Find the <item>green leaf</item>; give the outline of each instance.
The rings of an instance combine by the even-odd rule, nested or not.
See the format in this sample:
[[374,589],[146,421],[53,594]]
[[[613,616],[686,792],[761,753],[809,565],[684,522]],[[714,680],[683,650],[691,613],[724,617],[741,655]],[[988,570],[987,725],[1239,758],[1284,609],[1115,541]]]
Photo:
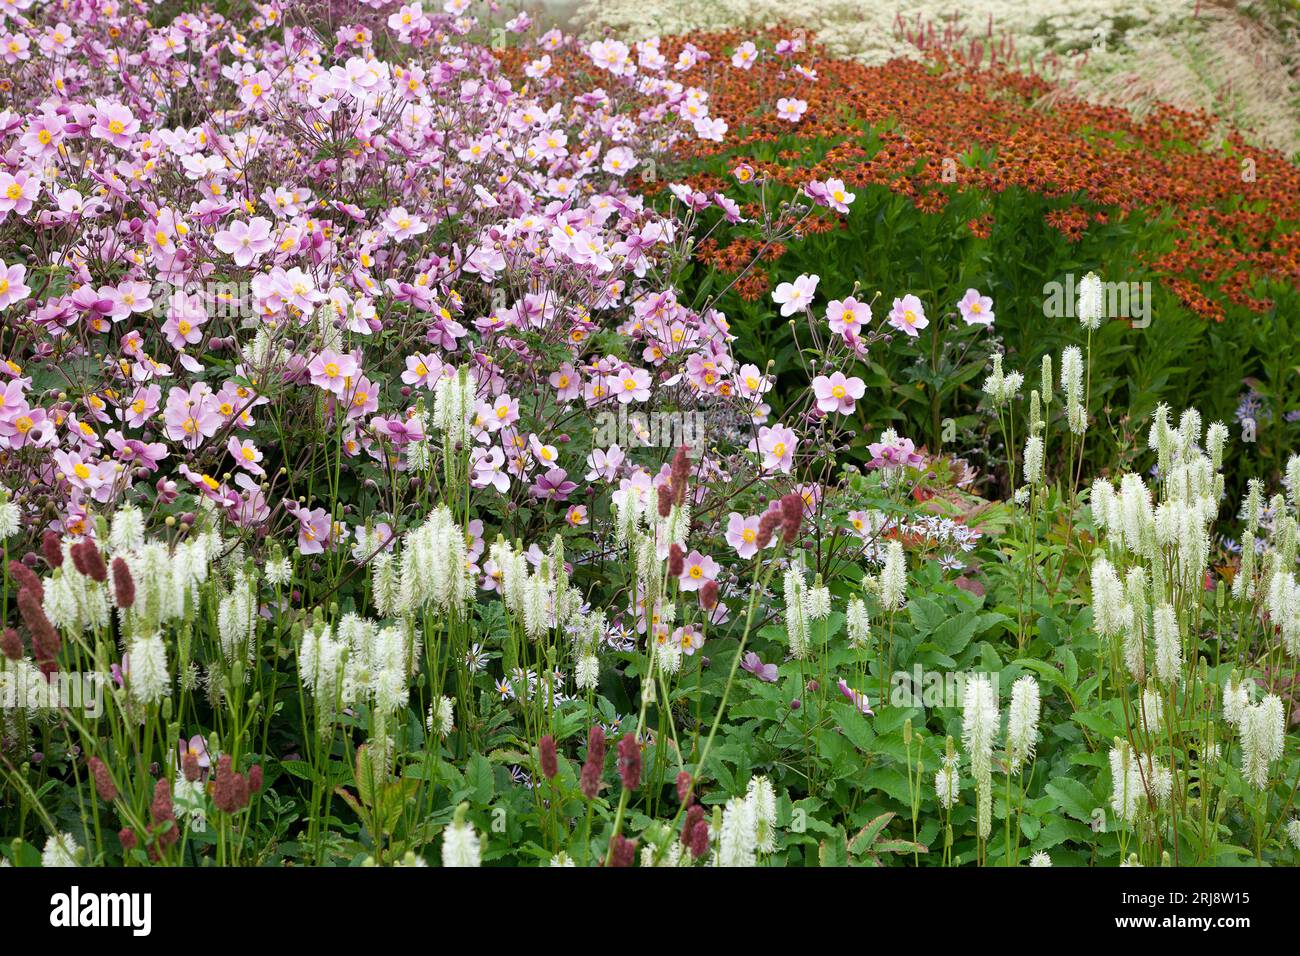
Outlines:
[[476,753],[470,759],[466,774],[466,781],[473,793],[473,801],[478,807],[486,806],[491,802],[495,789],[494,772],[491,762],[481,754]]
[[1093,818],[1093,812],[1098,805],[1098,801],[1082,783],[1070,777],[1059,776],[1045,784],[1045,791],[1055,799],[1056,805],[1081,822],[1090,823]]

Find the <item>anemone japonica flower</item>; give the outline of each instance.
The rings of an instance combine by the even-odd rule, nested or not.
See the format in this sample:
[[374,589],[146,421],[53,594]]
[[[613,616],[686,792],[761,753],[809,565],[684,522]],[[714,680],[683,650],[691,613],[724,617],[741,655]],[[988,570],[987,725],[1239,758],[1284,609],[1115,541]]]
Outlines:
[[725,538],[726,542],[735,549],[738,556],[743,559],[752,558],[758,551],[758,537],[759,525],[761,516],[743,516],[735,512],[729,514]]
[[760,427],[757,438],[750,443],[750,450],[760,452],[763,468],[789,474],[792,469],[794,456],[798,441],[796,434],[792,429],[782,425]]
[[241,268],[247,267],[262,255],[272,250],[276,246],[272,234],[272,223],[264,217],[257,216],[247,222],[236,220],[227,229],[217,232],[214,238],[214,243],[219,250],[233,257],[235,265]]
[[772,300],[781,306],[781,316],[787,317],[811,305],[820,278],[816,275],[801,274],[792,282],[781,282],[772,293]]
[[41,188],[41,179],[25,170],[21,170],[15,174],[0,171],[0,222],[4,221],[11,211],[21,217],[30,212],[40,194]]
[[124,149],[131,145],[132,138],[141,128],[141,121],[134,116],[130,108],[118,102],[101,99],[96,101],[94,112],[94,121],[89,132],[92,137],[103,140],[118,148]]
[[736,68],[747,70],[751,69],[758,59],[758,51],[756,45],[748,40],[741,43],[734,52],[731,58],[731,65]]
[[958,304],[959,312],[967,325],[992,325],[995,318],[992,299],[988,296],[981,295],[978,290],[972,288],[966,290],[965,294]]
[[872,456],[867,466],[871,468],[895,468],[904,466],[916,468],[923,467],[925,460],[924,456],[916,452],[914,444],[910,439],[902,438],[890,428],[881,435],[880,441],[869,445],[867,450]]
[[857,400],[862,398],[865,393],[866,387],[862,379],[856,377],[848,378],[841,372],[837,371],[828,376],[823,375],[815,378],[812,383],[818,409],[825,413],[837,412],[846,415],[852,414]]
[[707,581],[715,579],[720,571],[720,567],[714,559],[701,553],[697,550],[692,550],[685,558],[679,580],[680,589],[684,592],[692,592],[697,590]]
[[838,213],[845,214],[849,213],[849,205],[854,202],[856,195],[847,191],[842,180],[837,178],[829,178],[818,191],[823,198],[824,203]]
[[750,651],[744,655],[740,667],[755,676],[761,681],[775,683],[778,679],[778,669],[776,664],[763,662],[756,652]]
[[895,298],[887,320],[889,325],[903,332],[910,337],[919,337],[919,330],[926,328],[929,323],[920,300],[915,295],[909,294],[899,298]]
[[874,716],[874,713],[870,707],[868,699],[866,695],[850,687],[842,678],[837,681],[839,691],[860,713],[866,716]]
[[0,259],[0,310],[4,310],[15,304],[24,301],[32,290],[25,284],[26,266],[20,263],[7,265]]
[[807,102],[799,98],[778,98],[776,109],[778,118],[788,122],[798,123],[807,110]]
[[841,300],[831,300],[828,304],[826,314],[830,330],[846,338],[860,336],[863,329],[873,319],[869,303],[859,302],[853,295]]
[[307,369],[312,384],[342,398],[349,389],[349,382],[358,374],[359,368],[355,355],[341,354],[333,350],[326,349],[315,356],[308,365]]

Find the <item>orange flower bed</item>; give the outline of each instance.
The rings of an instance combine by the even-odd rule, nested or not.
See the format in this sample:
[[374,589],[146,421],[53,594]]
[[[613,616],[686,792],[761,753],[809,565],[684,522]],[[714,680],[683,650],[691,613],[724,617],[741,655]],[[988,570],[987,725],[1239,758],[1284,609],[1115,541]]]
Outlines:
[[[875,67],[803,53],[794,59],[765,55],[748,71],[730,66],[730,51],[753,35],[738,32],[689,36],[690,43],[711,53],[711,59],[671,78],[709,91],[709,115],[723,117],[731,129],[722,144],[692,139],[682,147],[687,157],[727,156],[727,168],[744,161],[772,181],[796,189],[813,179],[841,178],[850,188],[878,184],[907,197],[923,212],[941,212],[954,189],[997,193],[1013,186],[1075,202],[1048,214],[1047,223],[1075,242],[1092,226],[1139,211],[1169,212],[1175,248],[1155,257],[1148,266],[1196,314],[1223,321],[1223,299],[1258,314],[1273,305],[1258,289],[1261,278],[1300,286],[1300,170],[1275,151],[1248,146],[1235,132],[1216,148],[1209,143],[1217,128],[1213,117],[1162,107],[1141,121],[1120,109],[1060,98],[1050,109],[1033,105],[1053,88],[1044,79],[999,68],[975,69],[950,56],[928,64],[901,60]],[[774,104],[783,96],[807,100],[808,110],[796,125],[779,118]],[[698,254],[723,271],[746,251],[703,246]],[[686,178],[695,188],[710,191],[732,185],[714,173]],[[777,161],[762,161],[750,153],[756,146],[779,143]],[[972,235],[987,236],[993,221],[987,215],[967,223]],[[688,38],[665,39],[660,46],[671,62]],[[817,80],[809,81],[790,69],[795,61],[817,69]],[[960,159],[976,148],[984,159],[969,167]],[[558,64],[562,70],[575,64],[572,54]],[[791,134],[806,146],[790,148]]]

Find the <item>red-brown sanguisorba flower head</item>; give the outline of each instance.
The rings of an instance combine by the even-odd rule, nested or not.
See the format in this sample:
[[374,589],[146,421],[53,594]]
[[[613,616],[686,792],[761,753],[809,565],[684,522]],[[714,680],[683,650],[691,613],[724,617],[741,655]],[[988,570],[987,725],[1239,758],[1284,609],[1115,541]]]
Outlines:
[[218,761],[218,765],[214,781],[212,794],[214,805],[217,809],[228,813],[233,812],[238,808],[234,801],[233,773],[231,756],[227,754],[222,754]]
[[657,491],[657,508],[659,516],[663,518],[667,518],[671,512],[672,504],[672,491],[666,484],[658,486]]
[[103,583],[107,580],[108,570],[101,552],[98,546],[93,540],[87,538],[82,541],[82,553],[86,569],[84,573],[98,583]]
[[128,609],[133,606],[136,595],[134,581],[128,565],[124,559],[120,556],[113,559],[111,566],[116,604],[119,608]]
[[677,450],[672,461],[671,470],[671,481],[674,503],[680,505],[684,503],[692,465],[689,455],[689,448],[685,445],[681,445]]
[[704,819],[704,809],[699,803],[694,803],[687,808],[686,816],[681,833],[681,843],[690,849],[696,824]]
[[261,791],[263,784],[263,770],[260,764],[251,765],[247,775],[248,785],[248,790],[250,794],[255,794]]
[[685,554],[681,546],[674,542],[670,545],[669,551],[667,569],[668,575],[673,578],[680,577],[684,570],[684,564]]
[[153,825],[160,830],[157,836],[158,843],[164,847],[173,845],[179,838],[179,833],[174,812],[170,781],[164,777],[156,782],[153,801],[150,806],[150,814]]
[[782,518],[780,508],[772,507],[761,515],[756,543],[760,550],[768,546],[776,529],[782,524]]
[[104,762],[98,756],[91,756],[88,760],[88,764],[98,795],[106,802],[112,802],[117,796],[118,791]]
[[618,746],[618,766],[624,789],[633,790],[639,788],[642,766],[641,748],[634,733],[629,731],[620,740]]
[[803,498],[798,493],[791,493],[781,499],[780,504],[784,542],[789,546],[797,540],[803,518],[804,504]]
[[582,767],[579,780],[580,789],[586,799],[594,799],[598,795],[602,785],[602,768],[600,764],[592,760],[590,754]]
[[706,611],[712,611],[717,605],[718,601],[719,587],[715,579],[708,579],[701,587],[699,592],[699,603],[701,608]]
[[621,868],[632,867],[634,863],[637,841],[625,837],[617,833],[611,840],[610,846],[609,863],[610,867]]
[[603,729],[599,724],[595,724],[589,729],[588,742],[588,749],[589,757],[595,755],[598,760],[603,762],[606,751],[606,737]]
[[62,647],[61,639],[45,613],[40,599],[29,588],[21,588],[18,594],[18,604],[20,615],[30,631],[34,659],[37,665],[46,676],[57,671],[57,657]]
[[542,774],[549,780],[553,779],[558,773],[558,765],[556,745],[554,739],[551,735],[545,735],[539,741],[539,759]]
[[693,858],[699,859],[707,855],[709,848],[709,823],[701,818],[692,828],[689,848]]
[[0,650],[6,658],[12,661],[16,661],[22,658],[24,649],[22,641],[17,631],[11,628],[6,628],[0,635]]
[[606,750],[605,735],[600,725],[593,725],[589,732],[588,743],[588,753],[580,775],[580,788],[585,797],[592,800],[598,795],[601,788]]
[[42,537],[41,550],[47,564],[51,570],[61,567],[64,561],[64,556],[61,539],[58,533],[48,529]]
[[83,546],[89,539],[83,539],[73,544],[72,544],[69,550],[73,565],[77,572],[84,576],[89,577],[89,570],[86,557]]
[[118,836],[124,851],[128,852],[136,847],[139,841],[135,832],[128,828],[124,828],[119,831]]
[[183,753],[181,760],[181,766],[183,775],[186,780],[191,783],[198,781],[200,778],[202,770],[199,760],[199,755],[188,750]]
[[39,577],[27,566],[16,560],[11,560],[8,566],[9,574],[19,589],[26,589],[36,595],[39,601],[43,602],[44,598],[43,585]]
[[690,773],[683,770],[678,773],[676,779],[676,790],[679,802],[684,804],[691,798],[692,790],[692,778]]

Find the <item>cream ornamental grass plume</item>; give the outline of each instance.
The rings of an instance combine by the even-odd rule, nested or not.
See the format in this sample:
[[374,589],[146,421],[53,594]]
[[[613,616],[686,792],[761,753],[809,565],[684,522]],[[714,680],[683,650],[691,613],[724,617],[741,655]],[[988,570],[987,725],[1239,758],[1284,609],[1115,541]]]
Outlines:
[[1081,326],[1090,331],[1098,330],[1105,316],[1102,279],[1093,272],[1088,272],[1079,283],[1076,313]]
[[170,693],[170,676],[168,668],[166,649],[161,634],[156,633],[147,637],[138,637],[131,642],[129,652],[130,665],[127,675],[127,683],[131,698],[143,705],[155,704]]
[[1000,717],[995,693],[988,677],[981,673],[967,679],[962,722],[962,746],[970,754],[971,771],[976,783],[978,829],[981,839],[987,839],[991,831],[992,821],[991,808],[992,796],[991,792],[992,748],[1000,728]]
[[439,378],[434,390],[434,407],[431,422],[434,429],[442,433],[450,447],[468,448],[471,436],[470,427],[474,414],[476,388],[468,369],[461,368],[452,375]]
[[1003,372],[1003,353],[995,352],[991,357],[993,369],[983,384],[982,390],[989,398],[993,408],[997,409],[1011,402],[1019,393],[1024,382],[1023,375],[1017,372]]
[[907,578],[906,559],[902,543],[896,540],[891,540],[886,549],[884,564],[880,576],[880,598],[883,608],[887,611],[895,611],[902,607],[906,597]]
[[1253,682],[1247,679],[1238,677],[1237,672],[1233,671],[1224,685],[1222,695],[1222,714],[1225,721],[1230,725],[1241,729],[1244,716],[1251,704],[1252,692],[1254,686]]
[[396,608],[400,613],[414,615],[427,605],[443,614],[463,612],[474,591],[474,583],[468,571],[468,557],[464,533],[446,505],[438,505],[422,524],[410,530],[403,536],[399,594]]
[[723,811],[721,827],[718,834],[717,859],[719,867],[754,867],[757,862],[757,822],[754,803],[746,797],[734,797],[729,799]]
[[761,853],[774,853],[777,822],[777,808],[775,791],[768,777],[759,775],[751,778],[747,790],[746,799],[752,803],[755,829],[755,847]]
[[949,809],[958,801],[960,790],[960,778],[958,768],[959,756],[955,753],[943,756],[941,768],[936,772],[934,783],[937,798],[944,809]]
[[1124,619],[1123,653],[1126,666],[1132,676],[1140,682],[1146,679],[1146,646],[1149,629],[1148,622],[1151,618],[1148,600],[1148,580],[1145,568],[1139,565],[1131,568],[1125,578],[1123,615]]
[[1141,702],[1141,722],[1144,730],[1149,733],[1154,733],[1160,730],[1163,718],[1164,703],[1163,698],[1157,688],[1148,685],[1143,691]]
[[868,611],[865,603],[860,597],[854,597],[849,600],[846,610],[846,626],[847,640],[850,647],[855,648],[861,648],[867,646],[871,639],[871,625]]
[[1158,681],[1167,686],[1177,683],[1180,677],[1183,662],[1182,649],[1182,640],[1175,610],[1172,605],[1166,603],[1159,606],[1153,612],[1155,652],[1154,671]]
[[1300,819],[1292,818],[1286,823],[1286,833],[1289,840],[1295,849],[1300,850]]
[[1144,793],[1138,763],[1127,741],[1117,738],[1109,754],[1112,784],[1111,808],[1117,818],[1130,825],[1136,821],[1140,806]]
[[802,566],[793,562],[785,572],[783,586],[785,609],[785,621],[791,656],[800,661],[807,656],[809,644],[808,623],[808,594],[806,580]]
[[10,492],[0,485],[0,542],[12,537],[20,530],[21,522],[21,512],[17,505],[13,503]]
[[247,665],[252,655],[257,616],[257,603],[255,595],[255,581],[241,570],[236,573],[230,590],[221,597],[218,606],[218,631],[221,647],[226,660],[232,664],[237,660]]
[[1082,352],[1077,346],[1071,345],[1063,350],[1061,360],[1061,387],[1065,396],[1068,428],[1074,435],[1082,435],[1086,431],[1087,421],[1086,409],[1084,403],[1085,372]]
[[1300,119],[1295,112],[1278,106],[1300,98],[1300,72],[1297,68],[1297,38],[1294,18],[1281,23],[1260,10],[1269,4],[1226,2],[1196,4],[1194,18],[1180,25],[1127,37],[1123,48],[1094,51],[1065,77],[1061,85],[1045,98],[1045,107],[1064,97],[1082,97],[1090,102],[1121,107],[1140,120],[1166,104],[1191,112],[1202,112],[1218,119],[1210,135],[1215,144],[1236,131],[1249,143],[1271,147],[1289,156],[1300,152]]
[[1017,679],[1012,688],[1012,700],[1008,711],[1007,744],[1010,774],[1018,774],[1023,765],[1033,759],[1039,736],[1039,723],[1041,707],[1039,683],[1033,675],[1026,675]]
[[466,818],[468,804],[462,803],[457,809],[453,820],[444,830],[441,856],[444,867],[481,867],[481,845],[479,836],[472,824]]
[[1093,627],[1102,638],[1114,637],[1122,632],[1126,622],[1124,616],[1121,612],[1124,605],[1124,588],[1111,563],[1104,557],[1097,557],[1092,564],[1091,579]]
[[1242,750],[1242,773],[1255,788],[1262,791],[1268,786],[1270,766],[1282,756],[1285,742],[1284,710],[1281,698],[1274,694],[1269,694],[1257,704],[1244,708],[1239,726]]
[[41,866],[45,868],[56,868],[77,867],[81,865],[79,861],[83,851],[74,837],[69,833],[64,832],[49,837],[45,843],[41,858]]
[[[1041,485],[1044,479],[1044,442],[1040,435],[1032,435],[1027,440],[1024,451],[1023,477],[1025,483],[1032,486]],[[1037,391],[1033,394],[1037,396]]]
[[878,66],[896,58],[921,59],[923,52],[906,33],[929,25],[940,31],[950,25],[964,37],[984,38],[992,24],[994,43],[1007,39],[1024,59],[1040,63],[1047,52],[1057,50],[1063,67],[1074,73],[1075,51],[1090,50],[1089,58],[1095,60],[1098,30],[1108,41],[1110,69],[1130,69],[1131,45],[1148,36],[1155,42],[1174,31],[1184,31],[1193,23],[1197,7],[1193,0],[1054,0],[1049,4],[1027,4],[1004,0],[971,0],[957,7],[939,0],[889,0],[867,5],[846,0],[805,0],[795,9],[779,0],[715,0],[704,4],[677,0],[583,0],[568,17],[594,39],[610,31],[627,38],[734,29],[752,31],[797,23],[824,54]]

